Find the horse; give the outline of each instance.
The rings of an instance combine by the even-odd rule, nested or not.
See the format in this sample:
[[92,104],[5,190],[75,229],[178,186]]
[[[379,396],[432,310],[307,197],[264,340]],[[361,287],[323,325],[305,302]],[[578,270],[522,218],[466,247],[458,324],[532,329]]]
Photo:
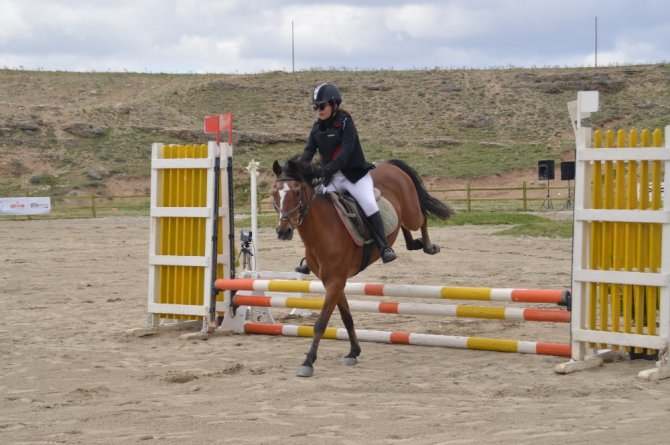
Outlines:
[[[273,171],[276,177],[272,186],[272,200],[279,217],[276,229],[277,237],[282,240],[291,240],[296,229],[304,245],[307,266],[323,283],[326,293],[323,307],[315,323],[311,346],[304,361],[295,374],[300,377],[311,377],[314,372],[314,364],[317,359],[317,348],[336,305],[350,340],[350,352],[342,359],[343,366],[356,366],[361,350],[354,327],[354,323],[344,291],[347,280],[367,265],[361,265],[365,248],[355,243],[338,217],[329,197],[318,192],[318,166],[300,161],[297,155],[285,162],[283,168],[276,159],[273,164]],[[375,168],[370,171],[374,185],[391,204],[398,217],[398,225],[387,237],[389,245],[393,245],[401,229],[408,250],[423,250],[426,254],[434,255],[440,251],[440,246],[431,243],[428,231],[428,219],[429,215],[445,220],[454,214],[452,209],[428,193],[418,173],[405,162],[395,159],[377,163]],[[375,245],[370,256],[368,265],[379,259],[379,249]],[[414,239],[411,232],[421,229],[421,238]]]

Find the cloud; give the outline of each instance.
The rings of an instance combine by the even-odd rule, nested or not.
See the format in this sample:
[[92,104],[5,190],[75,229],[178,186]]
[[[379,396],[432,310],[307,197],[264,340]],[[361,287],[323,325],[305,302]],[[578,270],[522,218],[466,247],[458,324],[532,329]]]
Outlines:
[[[652,45],[648,43],[638,43],[625,41],[617,42],[616,46],[613,50],[607,51],[599,51],[597,55],[597,61],[599,66],[613,65],[625,63],[626,64],[641,64],[653,62],[653,56],[656,52],[656,48]],[[595,63],[595,53],[588,59],[583,62],[587,63]]]
[[477,10],[470,10],[454,2],[453,4],[447,4],[442,6],[438,4],[407,4],[397,8],[385,8],[385,23],[390,31],[402,33],[411,38],[443,41],[448,40],[456,40],[483,33],[488,25],[489,18],[487,14]]
[[28,38],[31,34],[31,28],[27,21],[22,17],[20,9],[14,2],[6,1],[0,1],[0,11],[3,11],[0,15],[0,44],[4,44],[15,38]]
[[372,8],[347,5],[337,5],[337,14],[333,14],[333,6],[329,4],[286,8],[281,15],[283,23],[294,22],[296,41],[300,41],[304,49],[311,53],[332,54],[352,54],[359,51],[364,53],[368,50],[380,44],[380,20]]
[[300,0],[118,0],[114,2],[98,0],[0,0],[0,65],[63,70],[115,70],[183,72],[257,72],[291,68],[294,47],[296,68],[398,69],[437,67],[554,66],[592,64],[594,53],[594,16],[599,18],[599,59],[606,63],[630,63],[668,61],[670,50],[664,43],[670,40],[670,4],[665,0],[593,0],[586,3],[580,0],[379,0],[333,2]]

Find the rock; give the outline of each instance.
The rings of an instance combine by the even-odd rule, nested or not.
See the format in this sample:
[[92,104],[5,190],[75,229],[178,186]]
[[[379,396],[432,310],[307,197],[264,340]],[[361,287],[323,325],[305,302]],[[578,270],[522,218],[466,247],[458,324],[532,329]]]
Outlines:
[[493,123],[489,117],[477,115],[473,116],[468,116],[460,115],[455,118],[459,125],[468,128],[481,128],[489,126]]
[[34,132],[38,131],[40,127],[38,123],[32,120],[26,120],[19,122],[16,126],[16,127],[23,131]]
[[479,145],[487,147],[491,147],[504,148],[508,146],[507,144],[499,142],[480,141],[479,144]]
[[462,91],[463,88],[461,86],[453,84],[446,84],[439,87],[440,92],[441,91],[446,92],[458,92]]
[[109,176],[109,171],[101,167],[100,167],[86,173],[86,176],[91,179],[98,181],[102,180],[106,177]]
[[364,87],[366,90],[377,91],[386,91],[390,90],[390,87],[382,84],[369,84]]
[[171,130],[167,133],[170,137],[178,139],[183,142],[197,144],[202,144],[207,138],[203,130],[178,129],[174,129],[176,130]]
[[447,138],[425,138],[417,142],[419,145],[430,148],[434,148],[447,145],[460,145],[461,141],[453,139]]
[[306,138],[305,134],[293,133],[276,133],[278,134],[262,132],[234,132],[239,142],[243,143],[262,144],[269,145],[281,143],[304,142]]
[[116,104],[114,108],[117,113],[120,114],[130,114],[133,109],[134,109],[132,105],[126,104],[120,103],[122,104]]
[[223,80],[216,80],[214,81],[213,81],[208,84],[208,88],[218,90],[229,90],[238,88],[238,86]]
[[63,130],[69,133],[80,137],[89,138],[93,138],[100,137],[106,134],[108,129],[104,127],[86,123],[74,123],[63,128]]
[[582,91],[597,90],[604,93],[614,93],[625,89],[627,85],[625,81],[618,78],[612,78],[608,73],[571,73],[567,74],[557,74],[527,77],[521,79],[534,82],[541,91],[548,94],[557,94],[566,91]]

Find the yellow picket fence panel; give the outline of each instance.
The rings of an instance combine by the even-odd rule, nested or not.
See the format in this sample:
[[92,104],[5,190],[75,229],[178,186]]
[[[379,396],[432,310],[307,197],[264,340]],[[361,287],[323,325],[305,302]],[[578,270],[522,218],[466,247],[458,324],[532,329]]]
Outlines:
[[668,346],[670,342],[670,201],[664,194],[664,190],[670,183],[670,125],[664,129],[596,130],[581,126],[581,120],[598,109],[598,92],[579,92],[577,101],[570,104],[576,138],[575,224],[573,248],[572,320],[571,324],[572,354],[573,363],[559,367],[558,372],[591,366],[586,355],[597,357],[597,350],[607,349],[627,353],[633,357],[644,356],[658,358],[657,367],[640,377],[652,379],[670,377],[670,366],[668,362]]
[[[223,267],[229,260],[225,253],[229,249],[228,204],[227,181],[220,179],[218,236],[217,249],[217,270],[213,272],[211,263],[214,253],[212,244],[214,205],[214,163],[219,149],[214,141],[203,145],[166,145],[158,143],[152,146],[152,170],[151,181],[148,310],[150,327],[158,326],[161,319],[206,320],[210,311],[210,298],[212,273],[219,277],[229,276],[228,268]],[[222,302],[223,295],[218,295],[217,301]],[[229,150],[230,146],[222,144],[224,150]]]

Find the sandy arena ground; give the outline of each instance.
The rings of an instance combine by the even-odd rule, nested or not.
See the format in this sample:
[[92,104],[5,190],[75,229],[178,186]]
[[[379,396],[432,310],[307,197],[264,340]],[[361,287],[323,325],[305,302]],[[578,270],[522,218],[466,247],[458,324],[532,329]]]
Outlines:
[[[140,338],[125,335],[127,329],[146,326],[149,218],[106,218],[77,220],[0,221],[0,297],[3,305],[0,338],[0,444],[131,444],[135,443],[190,444],[460,444],[505,443],[551,444],[568,443],[667,443],[670,432],[670,381],[640,382],[635,374],[654,365],[643,361],[618,361],[597,369],[566,376],[555,375],[552,368],[564,358],[479,351],[365,343],[358,367],[347,368],[339,364],[349,345],[345,342],[323,340],[314,378],[302,379],[293,376],[308,347],[310,339],[252,336],[220,336],[204,341],[182,340],[178,331]],[[500,228],[464,226],[432,230],[433,238],[444,250],[435,257],[397,247],[400,259],[388,265],[374,264],[355,281],[496,287],[569,287],[571,240],[492,236]],[[353,314],[358,327],[470,336],[568,342],[568,325],[558,324],[363,314]],[[279,242],[270,229],[260,232],[259,268],[266,270],[289,270],[301,256],[301,241]],[[275,313],[280,322],[290,318],[284,313]],[[337,315],[332,324],[341,325]]]

